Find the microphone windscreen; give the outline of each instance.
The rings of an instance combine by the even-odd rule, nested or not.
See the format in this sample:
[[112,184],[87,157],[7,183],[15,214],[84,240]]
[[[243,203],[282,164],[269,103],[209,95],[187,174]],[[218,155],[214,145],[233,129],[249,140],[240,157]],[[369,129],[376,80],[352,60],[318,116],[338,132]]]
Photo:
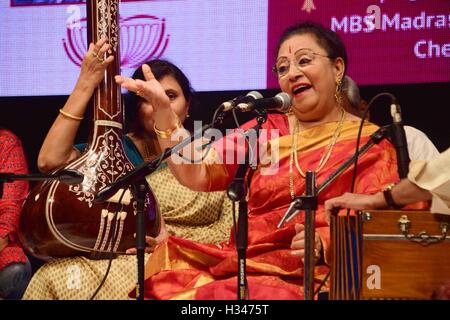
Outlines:
[[278,93],[276,96],[282,103],[281,107],[278,109],[282,112],[287,112],[289,109],[292,103],[292,96],[285,92],[280,92],[282,93]]

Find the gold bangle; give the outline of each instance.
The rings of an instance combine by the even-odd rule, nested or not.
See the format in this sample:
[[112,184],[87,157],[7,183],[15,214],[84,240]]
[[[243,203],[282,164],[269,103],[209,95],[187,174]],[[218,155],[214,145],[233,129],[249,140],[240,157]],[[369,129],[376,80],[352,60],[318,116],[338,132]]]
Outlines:
[[60,114],[67,118],[78,121],[80,121],[85,117],[82,117],[76,116],[66,112],[61,109],[59,109]]
[[182,125],[180,120],[178,120],[178,121],[175,126],[175,127],[164,131],[157,129],[156,124],[154,126],[154,130],[157,136],[163,138],[170,138],[172,134],[172,133],[181,128],[182,128]]

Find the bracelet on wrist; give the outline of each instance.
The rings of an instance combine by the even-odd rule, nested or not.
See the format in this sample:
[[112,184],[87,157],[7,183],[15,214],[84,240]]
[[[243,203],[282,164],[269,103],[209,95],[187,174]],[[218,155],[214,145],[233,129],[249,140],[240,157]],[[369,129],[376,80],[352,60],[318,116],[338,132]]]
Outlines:
[[165,130],[161,130],[157,129],[156,124],[154,126],[154,130],[157,136],[163,138],[170,138],[173,133],[177,130],[183,127],[180,120],[179,119],[177,123],[176,123],[174,128],[172,128]]
[[76,120],[76,121],[80,121],[84,118],[82,117],[76,116],[64,111],[61,109],[59,109],[59,113],[63,116],[69,119]]
[[386,202],[389,208],[394,209],[398,209],[402,208],[402,206],[397,204],[394,200],[392,196],[392,191],[393,187],[397,184],[394,183],[389,185],[384,189],[383,190],[383,195]]

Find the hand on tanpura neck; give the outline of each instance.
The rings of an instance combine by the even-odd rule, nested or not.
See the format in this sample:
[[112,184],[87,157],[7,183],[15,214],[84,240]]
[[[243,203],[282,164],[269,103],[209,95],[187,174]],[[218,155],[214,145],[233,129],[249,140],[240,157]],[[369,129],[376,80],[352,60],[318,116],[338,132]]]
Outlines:
[[95,89],[103,78],[104,76],[104,72],[110,63],[114,60],[114,56],[111,55],[105,58],[106,52],[111,48],[111,44],[107,43],[107,38],[102,38],[95,43],[96,44],[91,43],[88,50],[85,55],[83,59],[80,71],[80,75],[78,79],[77,86],[84,90],[91,89]]

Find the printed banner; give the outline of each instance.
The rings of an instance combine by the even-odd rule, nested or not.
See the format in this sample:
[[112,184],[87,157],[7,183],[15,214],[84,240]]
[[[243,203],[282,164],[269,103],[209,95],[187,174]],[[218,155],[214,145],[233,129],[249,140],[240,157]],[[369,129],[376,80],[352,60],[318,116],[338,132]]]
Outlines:
[[[277,79],[270,70],[275,61],[277,40],[288,25],[304,20],[316,21],[338,32],[342,37],[348,51],[349,60],[347,72],[359,85],[441,82],[450,82],[450,0],[342,0],[338,1],[320,0],[122,0],[120,6],[121,42],[121,62],[122,74],[129,75],[145,61],[156,58],[166,59],[178,65],[189,77],[196,91],[254,90],[278,87]],[[85,0],[7,0],[0,3],[0,96],[66,95],[70,93],[76,81],[83,56],[87,49]]]

